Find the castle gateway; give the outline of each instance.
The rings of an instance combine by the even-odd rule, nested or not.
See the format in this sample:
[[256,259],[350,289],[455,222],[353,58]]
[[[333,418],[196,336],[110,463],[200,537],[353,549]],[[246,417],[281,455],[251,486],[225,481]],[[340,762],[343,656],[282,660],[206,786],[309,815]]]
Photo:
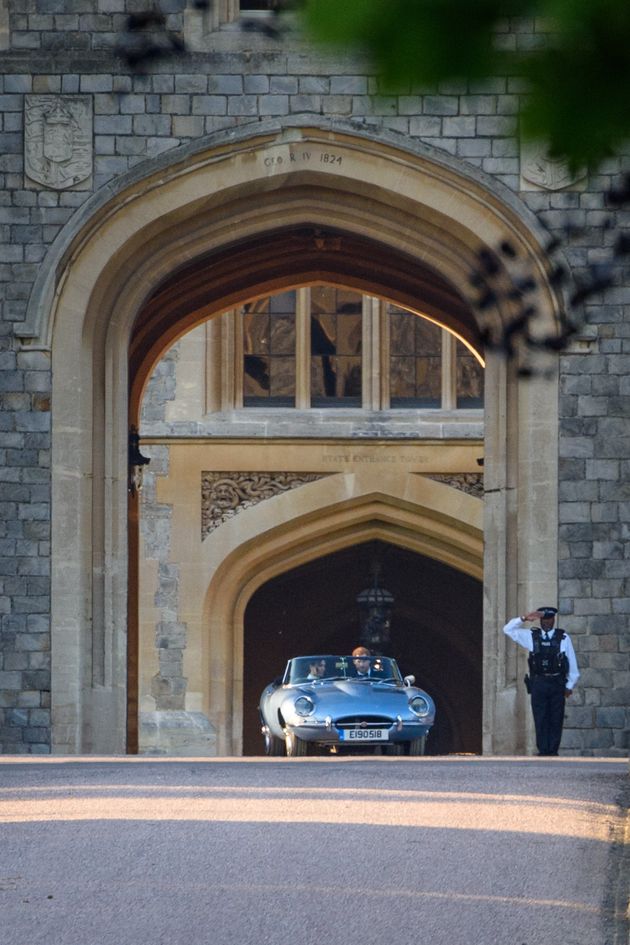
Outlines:
[[[390,649],[438,702],[438,719],[429,752],[528,753],[533,743],[520,655],[500,631],[507,618],[530,607],[559,601],[584,671],[579,692],[567,710],[563,751],[612,755],[624,751],[626,637],[602,573],[617,555],[596,529],[604,513],[612,536],[620,529],[621,504],[613,489],[622,456],[594,458],[606,412],[595,415],[586,395],[607,377],[611,412],[623,368],[603,342],[615,335],[612,322],[532,382],[519,377],[513,364],[480,348],[473,280],[480,252],[507,240],[529,271],[537,272],[541,330],[553,331],[560,302],[546,280],[545,231],[532,210],[558,203],[556,188],[521,175],[507,80],[490,91],[394,98],[382,105],[367,96],[372,81],[357,64],[326,61],[306,49],[289,54],[260,37],[218,29],[216,50],[154,67],[147,77],[128,73],[106,48],[74,74],[68,50],[38,56],[16,44],[13,26],[4,77],[5,128],[20,125],[10,143],[11,280],[25,287],[4,310],[11,345],[3,364],[6,443],[4,588],[1,751],[230,755],[261,753],[256,703],[261,690],[297,652],[350,651],[361,634],[357,595],[377,578],[393,595]],[[566,205],[604,198],[585,182],[563,182]],[[587,543],[602,568],[572,567]],[[492,317],[505,324],[511,311],[499,302]]]

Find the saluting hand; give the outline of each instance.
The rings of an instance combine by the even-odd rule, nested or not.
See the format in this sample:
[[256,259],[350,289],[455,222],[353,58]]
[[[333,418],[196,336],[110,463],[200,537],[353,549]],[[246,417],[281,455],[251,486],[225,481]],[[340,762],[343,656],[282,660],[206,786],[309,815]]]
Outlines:
[[542,618],[543,614],[542,612],[537,610],[526,614],[521,619],[528,622],[540,619]]

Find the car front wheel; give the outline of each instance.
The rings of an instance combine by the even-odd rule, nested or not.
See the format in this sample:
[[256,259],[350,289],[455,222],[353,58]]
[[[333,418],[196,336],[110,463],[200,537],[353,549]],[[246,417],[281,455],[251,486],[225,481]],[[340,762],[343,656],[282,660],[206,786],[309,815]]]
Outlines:
[[284,756],[285,752],[285,742],[276,736],[268,729],[264,733],[264,740],[265,754],[269,756]]
[[285,732],[285,741],[286,755],[289,757],[299,757],[307,755],[308,751],[308,743],[290,731]]
[[400,756],[405,754],[405,743],[401,742],[389,744],[385,750],[386,755]]
[[409,742],[408,753],[411,756],[421,756],[425,754],[426,739],[426,735],[421,736],[421,737],[414,739]]

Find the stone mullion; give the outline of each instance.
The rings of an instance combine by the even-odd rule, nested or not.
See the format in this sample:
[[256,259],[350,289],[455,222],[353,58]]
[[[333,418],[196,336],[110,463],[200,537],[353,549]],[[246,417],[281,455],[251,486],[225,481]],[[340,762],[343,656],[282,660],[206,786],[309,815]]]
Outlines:
[[310,363],[311,357],[310,334],[310,308],[311,296],[310,287],[303,287],[296,290],[296,349],[295,353],[296,363],[296,395],[295,406],[299,409],[308,409],[310,405]]
[[387,303],[381,299],[376,300],[379,325],[379,344],[378,357],[380,409],[386,410],[390,408],[390,323]]
[[448,331],[442,330],[442,344],[441,365],[442,369],[441,386],[441,408],[444,410],[451,410],[456,409],[457,403],[456,376],[456,338]]
[[373,297],[364,295],[362,309],[362,405],[364,409],[376,410],[380,409],[381,401],[381,375],[380,352],[381,344],[380,337],[381,333],[380,316],[380,300]]
[[222,343],[223,353],[222,362],[224,370],[222,372],[222,407],[223,411],[243,408],[243,328],[242,315],[234,311],[222,315]]
[[225,331],[226,316],[217,316],[206,323],[205,328],[206,349],[205,374],[205,414],[213,413],[221,409],[223,405],[223,390],[224,360],[222,356],[223,335]]

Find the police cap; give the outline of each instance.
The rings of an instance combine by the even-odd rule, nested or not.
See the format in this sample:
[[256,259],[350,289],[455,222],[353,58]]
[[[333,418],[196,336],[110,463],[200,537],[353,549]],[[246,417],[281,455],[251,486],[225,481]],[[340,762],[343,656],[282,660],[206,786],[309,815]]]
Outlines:
[[557,608],[549,607],[539,607],[538,610],[544,618],[548,618],[555,617],[558,612]]

